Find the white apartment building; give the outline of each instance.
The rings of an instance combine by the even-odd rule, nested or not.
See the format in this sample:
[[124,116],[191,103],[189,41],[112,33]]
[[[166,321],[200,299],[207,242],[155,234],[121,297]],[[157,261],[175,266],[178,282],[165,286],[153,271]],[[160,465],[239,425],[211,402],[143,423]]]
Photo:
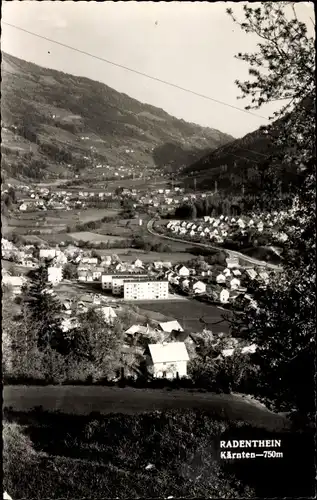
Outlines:
[[143,273],[134,274],[119,273],[115,274],[111,274],[103,275],[101,277],[102,289],[110,291],[111,290],[113,295],[124,295],[124,282],[128,280],[132,280],[145,279],[147,278],[147,274]]
[[145,279],[136,279],[132,280],[130,279],[123,282],[124,294],[124,300],[157,300],[168,299],[168,281],[160,281]]
[[112,275],[102,275],[101,277],[102,289],[105,290],[112,290]]
[[52,266],[50,267],[48,267],[47,272],[48,273],[47,280],[54,285],[55,285],[62,281],[63,277],[63,271],[62,267]]

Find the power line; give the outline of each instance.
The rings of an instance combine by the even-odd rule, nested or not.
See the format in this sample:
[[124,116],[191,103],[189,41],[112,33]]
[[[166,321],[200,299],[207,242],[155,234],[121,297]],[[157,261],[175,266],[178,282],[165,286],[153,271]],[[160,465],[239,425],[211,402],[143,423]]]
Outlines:
[[2,21],[3,25],[9,26],[23,32],[27,33],[31,35],[77,52],[88,56],[106,63],[126,70],[139,75],[158,82],[178,89],[191,94],[217,103],[259,118],[261,118],[269,121],[268,118],[251,112],[242,108],[240,108],[230,104],[199,93],[185,88],[178,85],[147,74],[101,57],[76,48],[49,38],[27,30],[7,22]]

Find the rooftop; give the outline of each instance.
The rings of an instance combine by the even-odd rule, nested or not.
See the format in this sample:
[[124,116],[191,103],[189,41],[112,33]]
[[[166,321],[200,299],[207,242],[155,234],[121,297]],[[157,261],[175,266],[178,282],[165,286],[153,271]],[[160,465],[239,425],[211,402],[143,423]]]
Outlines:
[[170,342],[172,343],[150,344],[148,345],[150,353],[153,363],[186,361],[189,361],[189,356],[184,342]]

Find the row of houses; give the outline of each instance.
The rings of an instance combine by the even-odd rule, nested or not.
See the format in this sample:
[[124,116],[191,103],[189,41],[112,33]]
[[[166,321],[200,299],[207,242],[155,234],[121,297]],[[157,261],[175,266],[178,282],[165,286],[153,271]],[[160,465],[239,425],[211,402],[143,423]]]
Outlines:
[[204,218],[189,222],[185,221],[175,220],[169,221],[166,227],[170,233],[202,240],[210,240],[221,243],[235,233],[239,232],[243,235],[246,231],[251,229],[259,233],[263,233],[265,231],[269,231],[275,241],[285,242],[288,238],[285,232],[281,231],[279,227],[281,223],[285,218],[287,214],[283,212],[279,214],[274,212],[273,214],[268,214],[262,217],[254,215],[253,217],[249,216],[233,217],[222,215],[218,217],[205,216]]

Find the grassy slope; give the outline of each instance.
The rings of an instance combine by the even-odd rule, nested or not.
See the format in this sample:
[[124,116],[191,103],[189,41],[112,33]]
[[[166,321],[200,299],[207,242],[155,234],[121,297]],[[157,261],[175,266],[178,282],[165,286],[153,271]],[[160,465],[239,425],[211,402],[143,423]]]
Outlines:
[[[241,193],[241,186],[244,185],[246,192],[256,192],[262,189],[260,177],[257,173],[262,170],[266,172],[270,155],[277,152],[271,138],[262,129],[257,130],[218,148],[187,167],[183,171],[183,175],[187,184],[192,185],[193,182],[192,177],[196,177],[196,183],[197,187],[214,188],[216,180],[218,189],[225,190],[231,193]],[[294,172],[281,172],[281,178],[286,189],[290,181],[295,179]],[[274,124],[276,134],[282,126],[282,121],[278,119]]]
[[[163,413],[154,413],[135,416],[111,415],[103,417],[98,414],[80,417],[35,412],[31,415],[6,413],[4,427],[4,487],[14,499],[31,498],[163,498],[168,496],[204,498],[307,497],[313,494],[313,437],[305,434],[276,433],[256,429],[241,423],[217,418],[200,411],[170,411]],[[265,460],[241,460],[231,464],[219,460],[219,441],[230,439],[281,439],[285,459]],[[151,471],[144,468],[150,463],[155,466]]]
[[[163,166],[165,162],[173,159],[182,164],[187,164],[205,153],[234,139],[230,136],[210,128],[205,128],[174,118],[162,110],[150,105],[144,104],[101,83],[82,77],[78,77],[38,66],[3,53],[2,58],[2,118],[5,128],[3,133],[2,148],[6,159],[5,168],[10,172],[18,154],[23,158],[27,154],[42,163],[43,168],[56,170],[57,162],[53,155],[43,152],[39,144],[54,144],[72,154],[74,162],[82,161],[84,155],[90,156],[92,146],[95,150],[94,156],[101,161],[116,165],[136,163],[141,167],[154,165]],[[21,128],[25,124],[35,132],[36,141],[32,134],[23,139],[21,131],[18,135],[10,127],[14,125]],[[127,148],[136,151],[133,155],[125,153]],[[194,151],[194,155],[186,153],[187,149]],[[82,140],[82,135],[89,138]]]

